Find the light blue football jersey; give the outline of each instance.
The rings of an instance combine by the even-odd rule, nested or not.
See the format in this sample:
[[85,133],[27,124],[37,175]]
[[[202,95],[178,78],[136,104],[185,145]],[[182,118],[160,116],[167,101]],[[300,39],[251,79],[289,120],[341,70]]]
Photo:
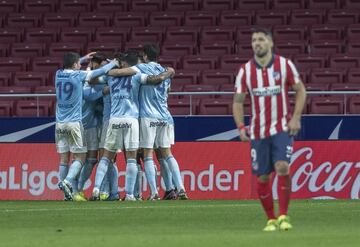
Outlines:
[[[111,112],[111,99],[110,94],[103,96],[103,115],[102,122],[104,122],[109,121]],[[105,75],[102,76],[98,78],[100,82],[106,84],[104,85],[108,85],[109,76]]]
[[83,95],[82,116],[82,122],[84,129],[87,129],[96,127],[100,124],[102,116],[98,116],[99,111],[97,111],[98,101],[100,99],[103,97],[102,90],[105,85],[103,84],[90,85],[86,83],[83,88]]
[[73,70],[65,70],[61,69],[56,72],[55,78],[56,96],[57,100],[56,107],[56,122],[75,122],[82,121],[82,112],[83,90],[83,83],[87,80],[97,77],[106,73],[117,64],[112,62],[96,70],[91,71]]
[[[150,118],[168,122],[168,123],[173,124],[173,119],[168,109],[167,101],[168,97],[168,92],[171,82],[170,78],[157,85],[142,85],[140,89],[140,118]],[[136,66],[142,73],[150,75],[157,75],[167,70],[159,64],[154,62],[150,62],[148,63],[143,63]]]
[[139,93],[140,85],[146,82],[146,77],[148,76],[138,73],[132,76],[118,77],[109,77],[108,84],[110,88],[111,104],[111,112],[110,117],[112,118],[114,117],[119,118],[128,117],[139,118]]

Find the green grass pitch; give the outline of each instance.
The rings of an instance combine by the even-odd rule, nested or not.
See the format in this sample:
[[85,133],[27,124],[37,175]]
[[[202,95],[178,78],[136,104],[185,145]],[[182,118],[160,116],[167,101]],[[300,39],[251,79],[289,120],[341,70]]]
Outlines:
[[284,246],[293,247],[297,246],[352,247],[360,246],[360,201],[350,200],[292,200],[290,208],[290,215],[294,229],[287,232],[278,232],[268,233],[262,232],[265,222],[265,217],[258,201],[169,201],[147,202],[87,202],[83,203],[52,201],[0,201],[0,246],[9,247],[17,246],[50,247],[84,246],[88,247],[117,246],[170,247],[174,246],[191,247],[203,246],[210,247],[229,246],[279,247]]

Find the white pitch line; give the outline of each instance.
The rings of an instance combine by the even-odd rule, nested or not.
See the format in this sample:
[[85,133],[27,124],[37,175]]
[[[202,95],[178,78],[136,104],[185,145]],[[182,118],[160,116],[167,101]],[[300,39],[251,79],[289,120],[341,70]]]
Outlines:
[[212,205],[190,205],[186,206],[182,205],[157,206],[121,206],[121,205],[117,207],[103,207],[81,208],[38,208],[16,209],[0,209],[0,213],[25,212],[34,212],[55,211],[64,211],[85,210],[101,210],[134,209],[156,209],[177,208],[200,208],[221,207],[244,207],[253,206],[253,204],[222,204],[218,205],[214,204]]

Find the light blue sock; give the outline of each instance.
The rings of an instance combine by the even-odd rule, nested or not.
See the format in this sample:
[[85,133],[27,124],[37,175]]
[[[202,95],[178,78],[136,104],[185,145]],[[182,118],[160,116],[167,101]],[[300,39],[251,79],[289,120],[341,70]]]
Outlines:
[[109,159],[105,157],[102,157],[99,163],[96,171],[95,180],[94,189],[96,189],[100,190],[100,187],[108,170],[109,164],[111,163]]
[[134,159],[127,159],[126,169],[125,184],[125,190],[126,194],[133,195],[134,195],[134,188],[136,180],[138,170],[136,160]]
[[139,164],[137,164],[137,174],[135,183],[134,188],[134,195],[137,199],[138,198],[142,196],[142,172],[141,165]]
[[110,195],[114,196],[118,196],[119,191],[118,188],[118,169],[116,163],[113,163],[110,167],[111,169],[109,170],[111,170],[109,178],[110,178]]
[[154,162],[152,158],[150,157],[146,157],[144,161],[145,174],[151,190],[151,193],[152,195],[158,193],[155,178],[155,173]]
[[174,188],[172,180],[172,175],[167,163],[164,159],[159,159],[159,161],[161,168],[161,176],[164,182],[166,191],[169,191],[174,189]]
[[63,181],[66,177],[68,173],[68,168],[69,170],[68,164],[64,163],[60,163],[59,166],[59,181]]
[[90,177],[95,164],[97,163],[97,159],[95,158],[89,158],[87,159],[86,160],[85,165],[82,167],[79,178],[78,185],[78,190],[83,192],[84,186],[86,182]]
[[106,194],[110,195],[110,173],[111,171],[110,167],[107,171],[106,175],[105,175],[100,187],[100,194]]
[[174,181],[175,185],[179,191],[180,190],[183,189],[184,191],[184,187],[180,172],[179,166],[175,158],[171,155],[169,155],[166,159],[166,161],[168,164],[170,170],[172,174],[172,177]]
[[65,179],[66,180],[72,184],[74,184],[74,181],[79,174],[81,170],[82,166],[82,162],[78,160],[74,160],[71,165],[69,169],[68,173]]

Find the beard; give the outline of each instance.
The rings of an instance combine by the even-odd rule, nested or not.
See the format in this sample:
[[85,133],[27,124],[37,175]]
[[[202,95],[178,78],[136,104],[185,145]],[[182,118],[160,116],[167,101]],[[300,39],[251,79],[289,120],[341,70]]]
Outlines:
[[266,56],[268,54],[269,50],[264,50],[266,51],[261,51],[255,52],[255,55],[260,58],[262,58]]

